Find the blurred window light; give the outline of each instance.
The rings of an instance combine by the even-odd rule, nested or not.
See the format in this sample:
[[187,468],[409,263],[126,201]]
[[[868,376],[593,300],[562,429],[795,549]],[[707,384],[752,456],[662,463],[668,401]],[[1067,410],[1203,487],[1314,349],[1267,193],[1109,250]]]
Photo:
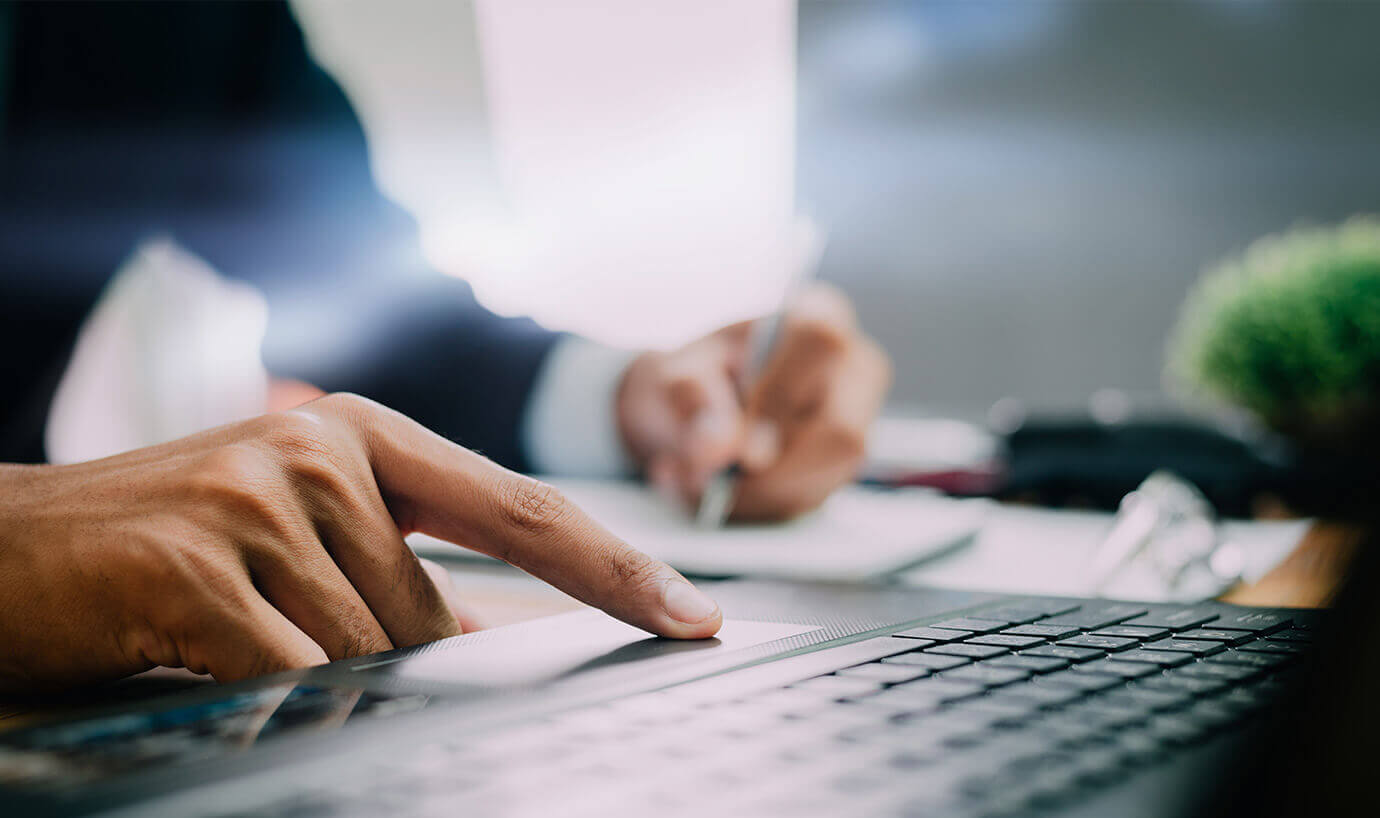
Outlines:
[[723,323],[773,308],[791,272],[799,232],[795,209],[795,4],[789,0],[594,0],[571,5],[525,0],[458,2],[420,0],[385,5],[357,0],[294,0],[313,53],[339,80],[364,120],[376,172],[385,191],[415,213],[422,227],[423,250],[436,267],[469,280],[483,303],[502,314],[529,314],[546,325],[623,346],[672,345]]

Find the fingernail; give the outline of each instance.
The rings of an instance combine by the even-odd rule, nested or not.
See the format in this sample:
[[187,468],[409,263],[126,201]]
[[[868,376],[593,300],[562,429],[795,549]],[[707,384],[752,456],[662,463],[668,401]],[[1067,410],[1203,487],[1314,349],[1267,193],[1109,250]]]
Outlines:
[[681,579],[668,579],[663,586],[662,603],[667,614],[674,620],[687,624],[697,624],[711,618],[718,610],[718,605],[689,583]]

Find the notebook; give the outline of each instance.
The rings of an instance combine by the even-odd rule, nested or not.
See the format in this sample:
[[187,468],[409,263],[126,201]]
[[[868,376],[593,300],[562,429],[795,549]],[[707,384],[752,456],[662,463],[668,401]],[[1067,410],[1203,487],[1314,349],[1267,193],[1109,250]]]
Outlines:
[[[881,489],[850,485],[839,490],[817,511],[782,524],[730,524],[719,530],[698,529],[688,513],[637,482],[558,478],[551,482],[604,526],[628,543],[684,572],[704,576],[751,576],[851,580],[890,574],[970,543],[991,507],[987,500],[953,500],[922,489]],[[425,556],[489,559],[482,555],[419,533],[407,539],[417,552]]]

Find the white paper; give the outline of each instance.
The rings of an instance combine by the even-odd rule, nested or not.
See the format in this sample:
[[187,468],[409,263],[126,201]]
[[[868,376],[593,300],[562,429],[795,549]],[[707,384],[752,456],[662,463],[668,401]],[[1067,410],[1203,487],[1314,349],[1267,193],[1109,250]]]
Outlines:
[[[688,513],[641,485],[633,482],[564,479],[551,482],[616,535],[633,546],[687,573],[715,576],[744,575],[824,579],[856,579],[887,574],[965,544],[979,528],[990,506],[988,502],[944,498],[920,489],[880,490],[851,486],[838,490],[819,510],[789,523],[769,525],[731,525],[715,531],[696,528]],[[478,556],[472,552],[424,535],[412,535],[408,541],[420,553],[445,557]]]

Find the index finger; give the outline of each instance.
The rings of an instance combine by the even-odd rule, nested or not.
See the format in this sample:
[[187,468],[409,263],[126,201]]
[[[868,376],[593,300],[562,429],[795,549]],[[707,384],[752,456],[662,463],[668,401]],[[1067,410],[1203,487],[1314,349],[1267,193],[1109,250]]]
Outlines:
[[386,503],[404,532],[416,530],[457,543],[505,561],[626,622],[662,636],[690,639],[711,637],[723,621],[718,606],[673,569],[622,542],[550,486],[510,471],[428,430],[400,414],[363,398],[339,396],[325,399],[340,405],[339,414],[359,432]]

